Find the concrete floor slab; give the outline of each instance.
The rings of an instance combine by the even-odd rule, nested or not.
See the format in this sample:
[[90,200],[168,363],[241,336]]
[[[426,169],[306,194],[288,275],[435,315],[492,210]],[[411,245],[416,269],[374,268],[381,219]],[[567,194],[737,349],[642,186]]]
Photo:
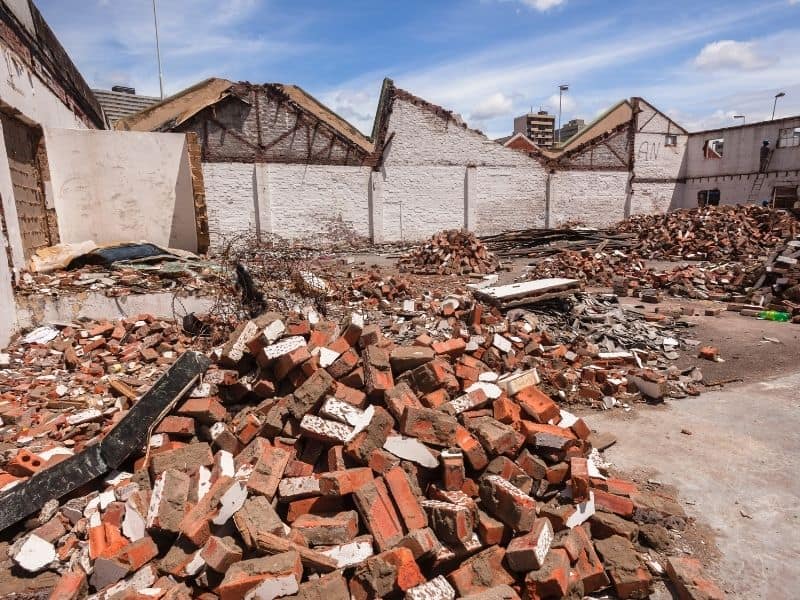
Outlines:
[[[688,514],[711,527],[716,534],[722,560],[708,569],[730,597],[751,600],[793,597],[800,584],[800,396],[800,373],[703,394],[699,397],[673,401],[662,407],[637,407],[634,418],[625,418],[618,412],[597,413],[585,417],[593,429],[617,435],[618,443],[606,451],[606,456],[620,470],[651,469],[662,483],[675,486]],[[691,435],[680,433],[682,429],[690,430]]]

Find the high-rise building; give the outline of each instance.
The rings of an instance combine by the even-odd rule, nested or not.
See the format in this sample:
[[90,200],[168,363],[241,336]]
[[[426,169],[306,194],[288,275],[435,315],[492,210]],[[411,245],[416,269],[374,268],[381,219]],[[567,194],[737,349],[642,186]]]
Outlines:
[[556,143],[560,142],[563,143],[586,127],[585,121],[582,119],[572,119],[567,124],[563,125],[559,131],[559,135],[556,136]]
[[528,113],[514,119],[514,133],[522,133],[540,147],[551,148],[554,143],[555,116],[550,114],[546,111],[540,111],[537,113]]

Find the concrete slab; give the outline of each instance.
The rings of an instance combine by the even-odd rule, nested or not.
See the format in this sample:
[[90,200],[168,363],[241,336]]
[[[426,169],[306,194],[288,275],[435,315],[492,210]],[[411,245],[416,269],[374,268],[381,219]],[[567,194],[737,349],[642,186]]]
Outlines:
[[[623,419],[617,411],[598,413],[585,417],[592,428],[617,435],[619,442],[604,454],[620,470],[652,469],[660,482],[676,486],[687,513],[714,529],[722,557],[719,563],[708,568],[731,598],[749,599],[785,597],[786,591],[800,587],[800,507],[800,395],[800,372],[784,377],[703,394],[699,397],[668,402],[664,407],[641,407],[632,420]],[[682,434],[681,429],[688,429],[693,435]]]

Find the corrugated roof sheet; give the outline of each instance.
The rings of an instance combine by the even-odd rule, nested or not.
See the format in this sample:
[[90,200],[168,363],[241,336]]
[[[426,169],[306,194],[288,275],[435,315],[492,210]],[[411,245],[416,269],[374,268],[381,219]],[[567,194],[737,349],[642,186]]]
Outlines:
[[93,93],[100,103],[109,121],[112,125],[118,120],[137,113],[159,102],[160,98],[99,89],[92,89]]

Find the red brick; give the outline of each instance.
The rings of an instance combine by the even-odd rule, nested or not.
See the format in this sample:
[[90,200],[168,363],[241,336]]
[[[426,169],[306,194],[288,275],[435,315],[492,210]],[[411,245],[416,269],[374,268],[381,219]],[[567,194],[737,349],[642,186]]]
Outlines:
[[532,529],[529,533],[513,538],[509,543],[506,550],[506,560],[511,570],[517,572],[528,572],[543,567],[547,555],[550,550],[554,535],[550,521],[546,519],[537,519]]
[[385,393],[385,400],[386,406],[390,413],[399,421],[402,417],[406,407],[419,408],[423,408],[422,404],[406,382],[401,382]]
[[374,479],[372,469],[365,467],[323,473],[318,477],[321,494],[325,496],[342,496],[353,493],[357,489]]
[[597,509],[613,513],[625,518],[632,518],[634,510],[634,504],[630,499],[605,492],[596,488],[593,492],[595,505]]
[[311,358],[309,351],[307,346],[302,346],[279,357],[274,364],[273,369],[275,377],[278,381],[282,380],[294,369],[298,367]]
[[548,554],[543,566],[539,569],[529,572],[525,579],[526,590],[531,600],[541,600],[549,598],[561,598],[567,594],[569,583],[570,562],[566,552],[560,549],[552,549]]
[[164,433],[180,437],[191,437],[195,435],[195,422],[194,418],[171,415],[163,419],[156,429],[156,433]]
[[388,489],[403,521],[407,530],[411,531],[422,528],[427,527],[428,523],[427,517],[425,512],[419,504],[419,500],[414,491],[409,479],[409,475],[400,467],[396,467],[386,472],[384,476]]
[[482,471],[488,463],[488,459],[484,450],[479,441],[465,428],[459,425],[456,430],[455,439],[456,444],[464,454],[471,467],[477,471]]
[[487,546],[501,544],[506,529],[504,524],[482,511],[478,511],[477,533],[482,543]]
[[617,594],[621,599],[632,598],[647,598],[651,592],[652,578],[649,572],[641,563],[631,542],[625,538],[618,536],[613,536],[602,540],[595,541],[595,547],[603,560],[605,569],[610,577]]
[[61,576],[61,577],[49,596],[49,600],[80,600],[86,596],[88,589],[88,582],[85,574],[80,569],[68,572]]
[[589,499],[589,486],[588,461],[584,458],[573,457],[570,461],[570,472],[572,495],[573,503],[580,503]]
[[468,559],[457,569],[453,571],[446,577],[458,593],[459,597],[480,593],[498,585],[512,585],[515,581],[513,575],[507,571],[504,565],[505,550],[498,546],[492,546]]
[[444,450],[440,456],[442,464],[442,482],[446,490],[460,490],[464,484],[466,475],[465,470],[463,453],[459,450],[455,451],[451,450]]
[[480,495],[482,504],[486,511],[516,531],[528,532],[532,529],[536,516],[536,501],[532,498],[498,475],[487,475],[482,478],[480,486]]
[[518,392],[514,398],[526,414],[540,423],[548,423],[554,419],[558,419],[560,415],[560,411],[557,405],[554,401],[535,386],[530,386]]
[[320,514],[338,512],[344,509],[343,499],[341,497],[329,496],[323,496],[296,500],[288,503],[286,521],[291,524],[302,515],[311,513]]
[[292,529],[301,535],[309,546],[325,546],[345,544],[353,540],[359,531],[358,514],[354,511],[347,511],[325,516],[309,514],[301,515],[292,524]]
[[219,573],[224,573],[235,563],[239,562],[242,558],[242,549],[235,544],[232,538],[220,538],[215,536],[211,536],[201,550],[201,555],[203,559],[210,568]]
[[182,415],[194,418],[199,420],[203,423],[210,425],[218,421],[224,421],[227,415],[227,411],[224,406],[220,403],[216,397],[206,397],[204,398],[192,398],[183,403],[177,411],[177,415]]
[[404,434],[418,439],[429,444],[439,446],[452,446],[455,442],[455,436],[458,423],[456,418],[435,409],[407,407],[401,420],[400,431]]
[[353,499],[367,528],[373,536],[377,547],[381,550],[387,550],[395,546],[403,536],[403,531],[400,519],[393,505],[384,481],[380,478],[366,484],[354,492]]
[[725,595],[714,582],[707,578],[698,559],[686,557],[667,557],[667,572],[676,589],[679,600],[723,600]]

